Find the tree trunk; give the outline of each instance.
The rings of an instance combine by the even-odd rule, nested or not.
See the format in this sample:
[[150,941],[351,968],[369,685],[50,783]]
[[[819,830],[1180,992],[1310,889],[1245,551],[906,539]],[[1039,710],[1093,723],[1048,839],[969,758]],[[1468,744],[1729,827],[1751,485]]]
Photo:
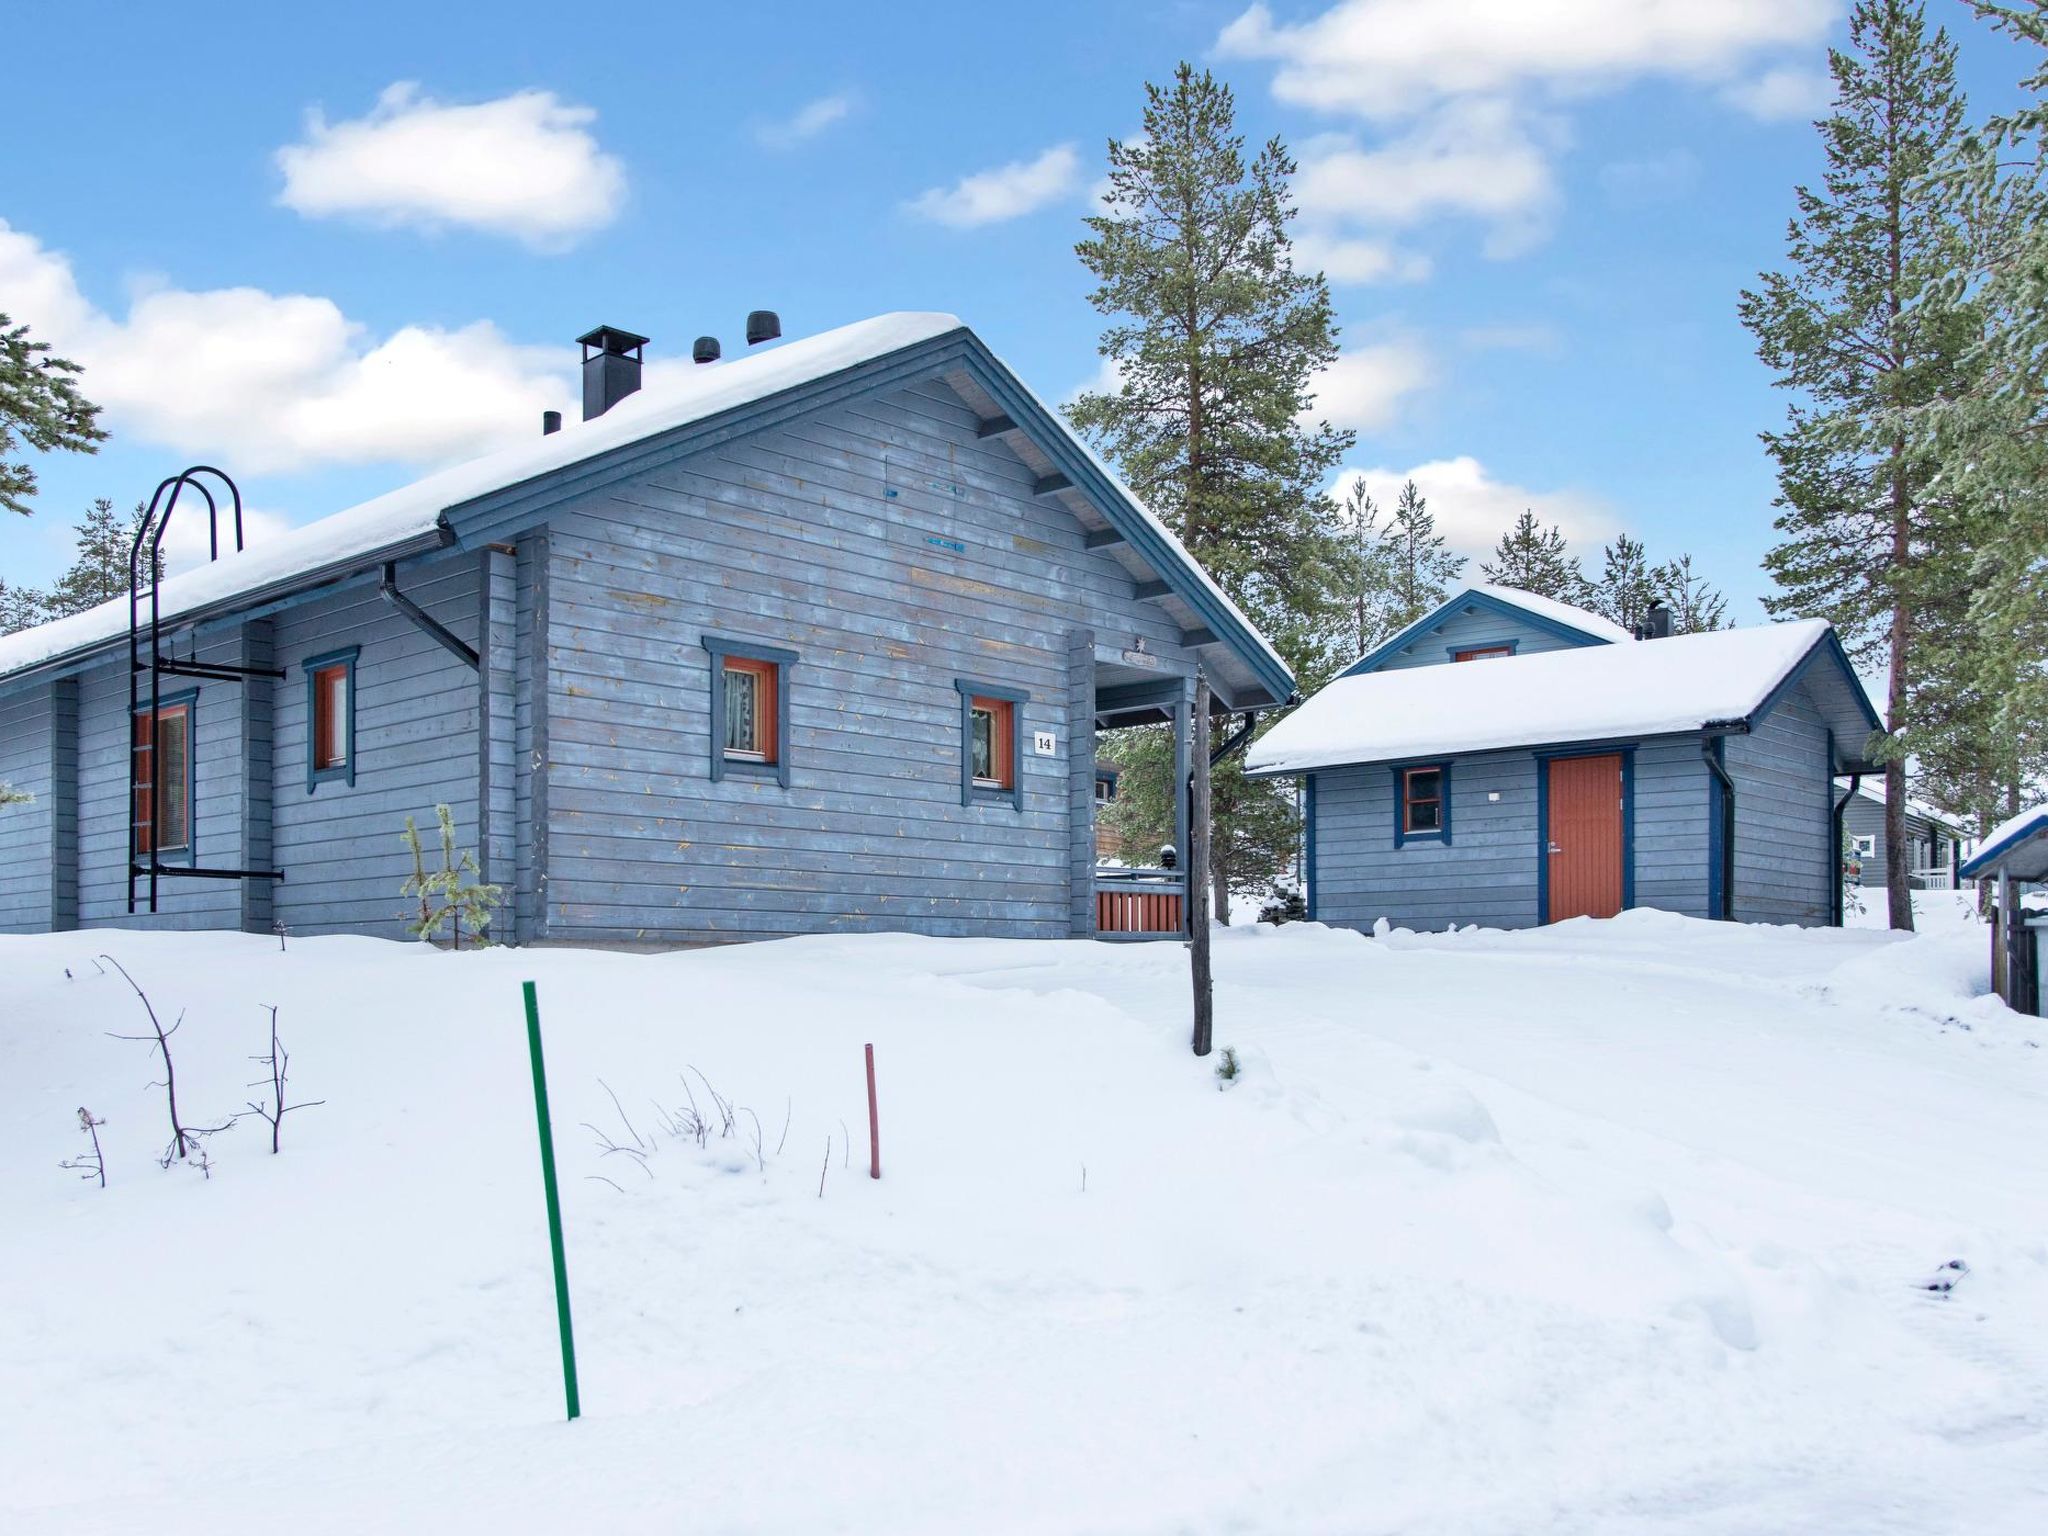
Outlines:
[[1209,691],[1206,679],[1198,674],[1193,716],[1193,749],[1191,754],[1192,800],[1190,819],[1190,856],[1187,861],[1186,897],[1190,907],[1189,920],[1193,1014],[1192,1050],[1199,1057],[1211,1053],[1213,1028],[1213,996],[1210,947],[1209,881],[1201,877],[1209,865],[1211,834]]

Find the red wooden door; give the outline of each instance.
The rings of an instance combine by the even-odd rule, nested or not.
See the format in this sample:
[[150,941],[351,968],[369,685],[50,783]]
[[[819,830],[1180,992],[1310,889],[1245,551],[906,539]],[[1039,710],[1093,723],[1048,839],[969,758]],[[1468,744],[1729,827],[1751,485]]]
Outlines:
[[1553,759],[1549,764],[1548,827],[1548,910],[1545,921],[1554,922],[1578,916],[1610,917],[1621,911],[1623,891],[1622,759],[1618,754],[1593,757]]

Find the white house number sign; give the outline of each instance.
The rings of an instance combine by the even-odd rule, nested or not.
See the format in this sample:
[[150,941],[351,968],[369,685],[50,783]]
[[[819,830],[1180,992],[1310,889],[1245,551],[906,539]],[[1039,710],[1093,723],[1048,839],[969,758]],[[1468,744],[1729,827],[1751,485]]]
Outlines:
[[1057,755],[1057,740],[1054,732],[1040,730],[1034,732],[1033,742],[1035,755],[1046,756]]

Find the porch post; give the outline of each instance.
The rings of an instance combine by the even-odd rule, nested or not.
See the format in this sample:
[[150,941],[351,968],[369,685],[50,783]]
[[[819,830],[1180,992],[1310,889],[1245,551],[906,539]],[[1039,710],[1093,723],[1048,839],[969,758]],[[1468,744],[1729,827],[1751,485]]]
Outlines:
[[[1195,686],[1193,678],[1182,681],[1181,696],[1173,707],[1175,819],[1174,824],[1174,845],[1180,871],[1184,879],[1184,891],[1190,887],[1194,868],[1190,855],[1189,838],[1190,761],[1189,748],[1191,716],[1190,701]],[[1184,932],[1191,907],[1184,894],[1182,910]]]
[[1095,756],[1094,706],[1095,640],[1093,629],[1075,628],[1067,636],[1067,690],[1065,731],[1068,772],[1070,913],[1070,935],[1090,938],[1096,933],[1094,790]]
[[1208,873],[1211,821],[1209,716],[1210,694],[1205,675],[1197,674],[1193,714],[1191,835],[1186,855],[1185,909],[1188,914],[1193,995],[1193,1053],[1201,1058],[1212,1050],[1213,1018],[1213,994],[1210,946],[1210,882]]

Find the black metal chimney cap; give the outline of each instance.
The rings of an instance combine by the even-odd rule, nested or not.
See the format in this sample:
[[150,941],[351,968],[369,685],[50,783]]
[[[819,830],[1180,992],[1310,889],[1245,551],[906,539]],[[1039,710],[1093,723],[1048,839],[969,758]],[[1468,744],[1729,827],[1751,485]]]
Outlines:
[[609,325],[600,325],[576,339],[587,349],[594,348],[612,355],[624,356],[647,345],[651,338]]
[[693,343],[692,354],[693,363],[706,364],[718,361],[722,354],[721,344],[715,336],[701,336]]
[[754,310],[747,315],[745,327],[747,345],[756,345],[766,341],[780,338],[782,333],[779,317],[776,312],[765,310]]

